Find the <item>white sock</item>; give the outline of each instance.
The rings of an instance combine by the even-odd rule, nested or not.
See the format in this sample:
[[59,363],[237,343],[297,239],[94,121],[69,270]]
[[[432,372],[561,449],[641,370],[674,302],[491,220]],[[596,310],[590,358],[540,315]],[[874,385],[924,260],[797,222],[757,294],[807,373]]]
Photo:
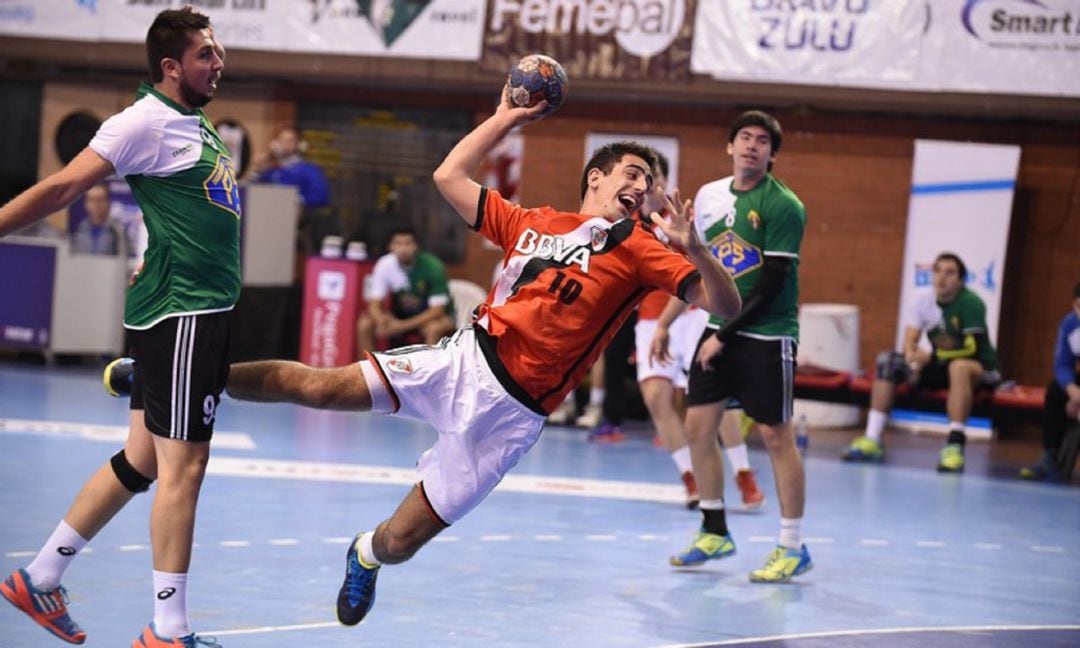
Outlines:
[[598,406],[602,405],[605,395],[605,389],[602,387],[590,387],[589,404],[592,405]]
[[747,446],[743,443],[736,446],[725,449],[725,453],[732,468],[733,472],[737,472],[750,469]]
[[718,499],[716,500],[699,500],[699,509],[704,510],[724,510],[724,503],[723,499]]
[[35,557],[33,561],[25,568],[35,588],[48,592],[58,586],[64,573],[70,564],[78,554],[89,542],[62,520]]
[[680,474],[680,475],[688,472],[692,472],[691,456],[688,444],[687,446],[680,448],[671,453],[672,458]]
[[154,623],[156,634],[164,638],[179,638],[192,633],[188,616],[186,601],[186,590],[188,577],[187,573],[175,573],[161,572],[153,570],[153,582],[155,594],[154,609]]
[[883,431],[888,419],[888,414],[877,410],[869,409],[865,435],[873,441],[880,443]]
[[367,532],[362,535],[357,542],[357,547],[360,559],[363,564],[368,567],[377,567],[381,565],[381,561],[379,561],[375,555],[373,548],[373,544],[374,532]]
[[779,543],[779,545],[786,548],[797,549],[801,548],[800,535],[800,527],[802,518],[789,518],[781,517],[780,521],[781,525]]
[[949,431],[958,431],[962,433],[966,432],[966,423],[959,421],[949,421]]

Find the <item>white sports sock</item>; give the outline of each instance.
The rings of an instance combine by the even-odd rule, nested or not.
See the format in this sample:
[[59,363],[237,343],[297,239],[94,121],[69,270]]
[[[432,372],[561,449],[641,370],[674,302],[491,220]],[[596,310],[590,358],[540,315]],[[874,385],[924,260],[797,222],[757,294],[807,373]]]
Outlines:
[[154,608],[154,623],[156,634],[164,638],[178,638],[192,633],[188,616],[186,601],[186,590],[188,577],[187,573],[175,573],[161,572],[153,570],[153,582],[155,595]]
[[372,567],[377,567],[381,565],[381,561],[379,561],[375,555],[373,548],[373,544],[374,532],[366,532],[357,540],[357,547],[360,559],[365,566]]
[[680,474],[684,474],[688,472],[692,472],[691,457],[689,447],[688,445],[680,448],[671,453],[672,458]]
[[887,413],[871,409],[868,413],[865,435],[873,441],[880,443],[883,431],[888,419]]
[[602,387],[591,387],[589,395],[589,404],[599,406],[603,404],[605,393],[605,389]]
[[700,500],[699,505],[700,510],[724,510],[724,503],[723,499],[718,499],[716,500]]
[[737,473],[740,471],[750,469],[747,446],[743,443],[737,446],[725,448],[725,453],[732,468],[733,472]]
[[54,589],[59,585],[63,575],[71,562],[89,542],[65,522],[62,520],[40,550],[32,562],[26,567],[26,571],[29,576],[34,587],[40,590],[47,591]]
[[786,548],[797,549],[801,548],[800,535],[800,527],[802,518],[789,518],[781,517],[780,521],[781,525],[779,543],[779,545]]

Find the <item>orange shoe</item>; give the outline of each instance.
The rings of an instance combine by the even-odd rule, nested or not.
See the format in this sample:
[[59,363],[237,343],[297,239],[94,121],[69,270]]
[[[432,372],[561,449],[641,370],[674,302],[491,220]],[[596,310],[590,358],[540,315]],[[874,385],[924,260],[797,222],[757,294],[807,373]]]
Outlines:
[[756,482],[753,471],[745,469],[737,472],[735,479],[736,483],[741,494],[743,504],[745,509],[755,509],[760,507],[764,504],[765,496],[760,490]]
[[170,638],[164,638],[157,635],[155,625],[151,622],[133,642],[131,648],[196,648],[201,645],[210,648],[221,648],[221,645],[211,638],[200,638],[193,633],[182,637]]
[[37,623],[58,638],[72,644],[83,644],[86,639],[86,633],[69,617],[66,606],[67,598],[65,589],[61,586],[48,591],[39,590],[34,586],[25,570],[20,568],[11,574],[0,586],[0,594],[13,605],[24,612]]
[[692,510],[697,508],[699,503],[699,496],[696,482],[692,473],[690,471],[682,473],[681,477],[686,490],[686,508]]

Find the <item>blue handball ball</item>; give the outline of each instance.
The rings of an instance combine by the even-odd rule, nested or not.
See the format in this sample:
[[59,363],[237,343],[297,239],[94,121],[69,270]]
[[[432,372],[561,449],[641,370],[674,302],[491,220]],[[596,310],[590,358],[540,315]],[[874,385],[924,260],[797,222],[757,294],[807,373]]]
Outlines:
[[568,91],[568,80],[565,71],[558,61],[548,56],[540,54],[533,54],[524,57],[511,69],[508,81],[508,94],[511,105],[517,107],[530,107],[543,100],[547,100],[548,104],[542,115],[549,115],[560,107]]

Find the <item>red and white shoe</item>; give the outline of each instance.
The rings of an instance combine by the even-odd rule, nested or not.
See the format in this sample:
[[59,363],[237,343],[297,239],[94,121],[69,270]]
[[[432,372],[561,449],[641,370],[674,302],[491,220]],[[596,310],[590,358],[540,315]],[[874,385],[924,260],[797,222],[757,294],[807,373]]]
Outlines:
[[752,470],[746,469],[737,472],[735,478],[736,484],[740,492],[743,505],[745,509],[755,509],[761,507],[764,503],[765,497],[758,486]]

